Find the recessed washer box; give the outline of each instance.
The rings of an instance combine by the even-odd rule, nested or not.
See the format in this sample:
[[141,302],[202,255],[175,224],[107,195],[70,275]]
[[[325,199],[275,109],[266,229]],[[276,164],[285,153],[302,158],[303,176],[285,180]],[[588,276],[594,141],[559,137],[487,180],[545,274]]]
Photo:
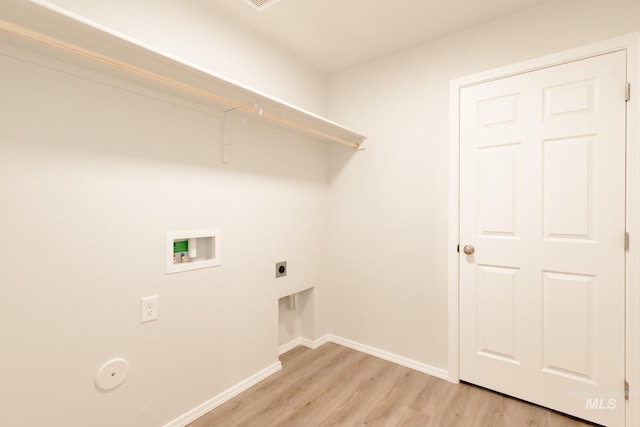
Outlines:
[[166,274],[170,274],[192,270],[213,267],[221,265],[221,233],[219,229],[208,229],[204,230],[174,231],[166,233]]

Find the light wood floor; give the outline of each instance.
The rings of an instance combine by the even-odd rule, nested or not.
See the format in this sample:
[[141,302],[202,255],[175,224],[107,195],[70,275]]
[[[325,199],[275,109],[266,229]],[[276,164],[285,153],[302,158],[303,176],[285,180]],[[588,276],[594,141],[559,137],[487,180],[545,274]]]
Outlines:
[[309,427],[320,426],[365,426],[440,427],[449,426],[472,427],[496,427],[543,426],[564,427],[593,426],[549,410],[467,384],[454,384],[329,342],[315,350],[298,347],[281,356],[283,369],[192,423],[187,427],[250,426],[268,427],[283,426]]

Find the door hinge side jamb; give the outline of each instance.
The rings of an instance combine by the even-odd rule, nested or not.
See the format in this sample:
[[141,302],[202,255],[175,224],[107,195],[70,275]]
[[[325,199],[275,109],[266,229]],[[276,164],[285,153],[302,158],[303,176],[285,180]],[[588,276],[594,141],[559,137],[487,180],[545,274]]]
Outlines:
[[624,239],[624,250],[628,252],[630,247],[630,236],[628,232],[625,232]]
[[624,389],[625,401],[628,401],[629,399],[629,385],[628,381],[625,380],[624,385]]

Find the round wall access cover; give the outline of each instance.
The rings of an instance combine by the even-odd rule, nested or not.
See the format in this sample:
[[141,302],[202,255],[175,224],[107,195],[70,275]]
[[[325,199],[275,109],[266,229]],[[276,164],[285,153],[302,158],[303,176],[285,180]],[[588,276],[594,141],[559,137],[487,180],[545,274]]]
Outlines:
[[96,377],[96,385],[103,390],[110,390],[115,388],[122,384],[126,378],[129,370],[129,364],[125,359],[117,358],[107,362],[101,366]]

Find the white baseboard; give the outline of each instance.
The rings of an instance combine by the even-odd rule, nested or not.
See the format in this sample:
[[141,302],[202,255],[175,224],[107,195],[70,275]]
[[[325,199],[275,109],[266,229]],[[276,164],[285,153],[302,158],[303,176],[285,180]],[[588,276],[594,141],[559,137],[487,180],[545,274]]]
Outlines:
[[278,355],[281,355],[300,345],[311,349],[315,349],[328,341],[330,335],[326,335],[316,340],[310,340],[305,338],[299,337],[279,347]]
[[445,380],[449,381],[449,374],[447,370],[441,369],[388,352],[343,338],[330,334],[328,334],[314,341],[299,337],[280,347],[279,352],[280,355],[300,345],[314,349],[327,342],[331,342],[383,359],[414,370]]
[[[448,372],[444,370],[366,345],[333,335],[329,334],[315,340],[299,337],[279,347],[279,355],[284,353],[300,345],[313,349],[317,348],[326,342],[330,342],[386,360],[397,364],[441,379],[448,380]],[[202,404],[164,426],[165,427],[183,427],[256,384],[282,369],[282,363],[278,362]]]
[[227,401],[282,369],[281,363],[277,362],[229,389],[207,401],[185,414],[165,425],[164,427],[183,427],[199,418]]
[[327,341],[331,342],[371,355],[397,364],[441,379],[449,381],[448,371],[443,369],[434,367],[426,364],[375,348],[333,335],[327,335]]

